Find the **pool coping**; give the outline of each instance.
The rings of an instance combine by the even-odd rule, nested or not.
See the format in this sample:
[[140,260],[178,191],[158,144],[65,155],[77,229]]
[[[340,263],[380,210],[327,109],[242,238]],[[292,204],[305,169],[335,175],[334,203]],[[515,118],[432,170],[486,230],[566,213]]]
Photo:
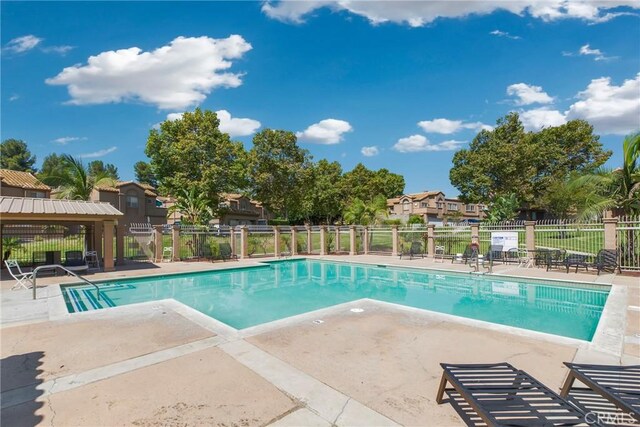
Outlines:
[[[384,308],[390,308],[419,315],[438,321],[446,321],[508,334],[527,337],[544,341],[570,345],[585,351],[592,349],[618,357],[622,355],[624,340],[624,325],[626,314],[626,287],[622,285],[606,284],[596,284],[587,282],[549,279],[538,279],[538,282],[554,282],[583,284],[609,288],[609,293],[592,339],[589,341],[474,319],[367,298],[363,298],[291,316],[242,329],[236,329],[212,317],[206,315],[174,299],[156,300],[126,305],[133,306],[140,304],[157,304],[161,302],[168,304],[179,314],[201,326],[225,337],[238,339],[256,335],[335,314],[344,313],[345,309],[364,304],[371,304]],[[62,287],[84,284],[83,281],[63,284],[54,284],[49,287],[49,320],[58,320],[80,315],[93,314],[96,310],[69,314],[62,293]],[[385,264],[388,267],[409,270],[425,270],[464,275],[469,273],[420,266],[412,267]],[[233,266],[192,273],[202,273],[264,267],[270,261],[258,261],[256,265]],[[356,262],[319,258],[295,257],[288,260],[299,260],[310,259],[347,264],[355,264],[371,266],[380,266],[384,264],[370,262]],[[531,279],[523,276],[484,273],[483,276],[493,276],[505,278]],[[163,277],[186,274],[185,272],[178,273],[143,275],[135,278]],[[111,282],[124,279],[101,279],[95,283]],[[117,309],[118,307],[100,309]]]

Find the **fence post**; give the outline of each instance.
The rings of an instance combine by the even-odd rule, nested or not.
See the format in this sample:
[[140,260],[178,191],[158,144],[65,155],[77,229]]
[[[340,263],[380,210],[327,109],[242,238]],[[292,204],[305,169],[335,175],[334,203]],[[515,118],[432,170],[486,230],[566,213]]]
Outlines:
[[479,224],[475,223],[470,224],[471,236],[471,243],[474,244],[480,244],[479,233]]
[[180,226],[177,224],[173,224],[172,229],[172,247],[173,257],[172,261],[179,261],[181,260],[180,253]]
[[274,238],[274,253],[275,257],[279,257],[281,255],[280,240],[280,230],[279,226],[273,226]]
[[163,249],[163,225],[157,225],[153,227],[154,233],[154,247],[155,251],[154,258],[154,262],[158,263],[162,261]]
[[237,255],[236,243],[235,232],[235,228],[234,226],[230,226],[229,231],[230,244],[231,250],[231,254],[233,255]]
[[291,243],[290,241],[291,249],[291,256],[294,256],[298,254],[297,247],[297,230],[295,226],[291,226],[290,231],[291,229]]
[[340,253],[340,249],[341,247],[340,243],[341,239],[340,226],[336,226],[335,231],[335,242],[334,246],[335,252],[336,254]]
[[610,249],[615,250],[618,248],[617,241],[617,228],[618,218],[603,218],[604,230],[604,249]]
[[[103,225],[104,233],[104,257],[103,268],[105,272],[111,271],[115,271],[114,262],[113,249],[114,225],[114,221],[104,221]],[[124,250],[123,245],[118,245],[118,259],[121,257]],[[117,236],[117,242],[124,242],[123,235],[120,235],[123,237]],[[122,250],[121,250],[120,246],[122,246]],[[124,227],[121,228],[124,230]]]
[[527,251],[535,251],[535,231],[536,221],[524,221],[525,229],[525,242]]
[[352,256],[357,254],[357,249],[356,230],[356,226],[352,224],[349,228],[350,246],[350,250],[348,254]]
[[306,229],[307,237],[307,254],[311,254],[312,252],[313,247],[312,238],[312,233],[311,226],[309,225],[305,225]]
[[364,255],[368,255],[369,251],[369,227],[365,225],[363,232],[363,253]]
[[435,224],[427,224],[427,253],[429,257],[434,257],[435,255]]
[[320,226],[320,255],[327,255],[326,238],[326,232],[327,230],[325,225],[321,225],[323,226]]
[[392,256],[397,256],[398,254],[399,244],[398,225],[392,225]]
[[240,259],[244,259],[248,258],[248,237],[249,239],[248,229],[246,225],[242,225],[240,228],[241,238],[241,244]]
[[[123,266],[125,257],[124,250],[124,246],[125,228],[124,224],[119,223],[116,227],[116,263]],[[109,226],[106,221],[103,223],[104,235],[104,246],[105,244],[104,263],[106,267],[107,256],[106,249],[108,244],[107,235],[107,228],[110,227],[111,229],[109,232],[110,236],[109,240],[112,251],[110,255],[113,259],[113,228],[114,226],[112,221]]]

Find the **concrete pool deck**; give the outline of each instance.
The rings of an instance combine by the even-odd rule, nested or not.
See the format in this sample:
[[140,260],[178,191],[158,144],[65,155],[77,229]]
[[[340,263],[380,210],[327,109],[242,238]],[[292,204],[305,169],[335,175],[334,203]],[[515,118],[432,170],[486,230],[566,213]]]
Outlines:
[[[2,364],[2,422],[6,425],[212,425],[235,426],[264,425],[463,425],[451,405],[436,405],[435,394],[441,372],[439,362],[476,363],[506,361],[528,371],[550,387],[558,390],[566,374],[562,361],[640,364],[640,278],[627,276],[555,272],[496,265],[494,273],[526,277],[610,284],[616,301],[608,300],[600,327],[601,345],[548,336],[370,300],[355,301],[238,332],[171,299],[69,315],[59,313],[59,284],[73,281],[65,276],[38,279],[38,300],[31,300],[31,291],[9,291],[14,281],[2,280]],[[261,259],[222,263],[167,263],[87,276],[93,280],[257,265]],[[399,260],[394,256],[328,256],[323,259],[469,272],[469,266],[435,263],[431,259]],[[350,310],[355,306],[364,310],[356,314]]]

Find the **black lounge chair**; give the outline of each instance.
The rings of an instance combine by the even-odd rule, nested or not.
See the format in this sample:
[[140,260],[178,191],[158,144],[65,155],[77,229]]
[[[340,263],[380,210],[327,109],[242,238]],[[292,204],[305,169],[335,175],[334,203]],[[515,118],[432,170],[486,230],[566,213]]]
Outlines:
[[[561,426],[588,425],[585,419],[586,414],[580,409],[551,390],[525,372],[517,369],[508,363],[486,364],[442,364],[443,373],[436,399],[437,403],[442,404],[445,392],[449,398],[448,401],[467,425],[510,426],[532,427],[537,426]],[[446,388],[448,382],[452,387]],[[590,425],[600,425],[594,422]]]
[[547,271],[554,267],[565,267],[565,260],[567,257],[567,251],[563,250],[555,249],[557,250],[552,250],[547,253],[548,258],[546,263]]
[[459,261],[464,264],[466,264],[472,259],[478,258],[477,257],[478,253],[477,248],[477,246],[473,245],[467,245],[462,255],[461,256],[455,255],[453,256],[452,260],[452,264],[457,261]]
[[238,259],[237,255],[233,254],[230,243],[220,243],[219,246],[219,255],[222,260],[225,261],[225,260]]
[[565,259],[563,263],[566,268],[566,272],[568,273],[571,267],[575,267],[575,272],[577,273],[579,267],[585,268],[587,272],[589,264],[587,255],[575,254],[569,254]]
[[422,249],[422,245],[420,241],[413,241],[415,242],[411,242],[411,245],[408,252],[400,254],[400,258],[401,260],[404,254],[404,256],[408,255],[410,260],[416,257],[424,258],[424,254]]
[[65,251],[65,261],[63,265],[66,269],[75,273],[87,271],[89,268],[88,264],[85,259],[84,255],[82,251]]
[[485,267],[487,263],[490,267],[495,261],[504,261],[503,254],[503,245],[491,245],[482,260],[482,266]]
[[598,253],[592,267],[596,268],[599,276],[601,271],[610,271],[613,273],[615,273],[616,268],[620,274],[621,270],[618,260],[618,251],[611,249],[601,249]]
[[[579,364],[564,362],[569,369],[569,374],[561,390],[560,396],[568,399],[586,412],[594,412],[614,414],[619,414],[617,419],[622,422],[621,413],[631,425],[635,423],[630,417],[640,422],[640,365],[630,366],[621,366],[599,365]],[[587,387],[573,387],[576,379]]]

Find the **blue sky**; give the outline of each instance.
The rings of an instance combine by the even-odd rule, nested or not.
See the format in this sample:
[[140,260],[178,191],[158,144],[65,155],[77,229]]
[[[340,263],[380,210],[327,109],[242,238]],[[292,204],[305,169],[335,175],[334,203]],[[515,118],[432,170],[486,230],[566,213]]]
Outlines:
[[465,146],[481,128],[495,124],[496,119],[511,111],[520,111],[529,130],[562,123],[575,117],[592,121],[605,147],[615,152],[608,165],[619,165],[623,135],[640,128],[640,4],[628,2],[587,3],[558,0],[542,6],[531,2],[478,1],[474,2],[342,2],[126,2],[2,2],[2,42],[1,137],[24,139],[40,162],[49,152],[69,153],[116,164],[123,179],[133,179],[133,163],[145,159],[144,146],[151,126],[197,106],[222,112],[224,128],[250,148],[252,132],[267,127],[298,131],[300,145],[310,150],[314,157],[339,161],[347,171],[360,161],[370,168],[385,167],[406,177],[406,192],[437,189],[456,195],[447,176],[455,150]]

